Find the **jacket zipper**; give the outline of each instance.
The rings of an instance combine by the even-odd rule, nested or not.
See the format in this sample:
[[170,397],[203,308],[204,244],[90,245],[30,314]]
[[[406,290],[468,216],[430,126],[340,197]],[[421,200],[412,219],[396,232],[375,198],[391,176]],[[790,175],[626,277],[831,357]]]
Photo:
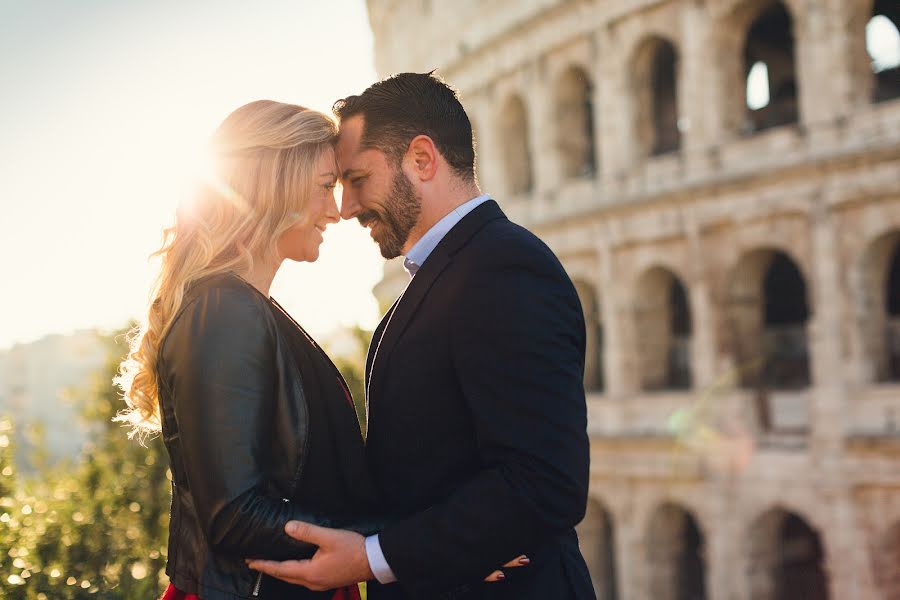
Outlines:
[[252,597],[259,597],[259,593],[261,585],[263,573],[259,572],[257,576],[255,584],[252,593]]
[[[263,574],[261,571],[257,576],[256,581],[252,593],[252,597],[259,597],[259,593],[260,591]],[[282,498],[283,503],[290,503],[290,500],[287,498]]]

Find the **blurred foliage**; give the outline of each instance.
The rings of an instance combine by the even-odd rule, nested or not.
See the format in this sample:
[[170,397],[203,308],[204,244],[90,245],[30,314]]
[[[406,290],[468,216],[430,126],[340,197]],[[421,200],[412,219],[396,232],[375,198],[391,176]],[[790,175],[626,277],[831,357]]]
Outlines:
[[343,376],[350,390],[363,434],[365,435],[366,425],[365,378],[365,372],[366,356],[373,332],[357,326],[347,328],[343,331],[349,338],[343,346],[350,346],[343,348],[341,352],[337,352],[337,343],[325,343],[324,347]]
[[[111,419],[124,406],[111,382],[126,348],[123,332],[108,337],[109,362],[87,389],[73,393],[92,429],[91,442],[76,460],[43,469],[39,478],[27,479],[16,473],[14,423],[0,416],[0,598],[15,600],[67,600],[89,598],[140,600],[158,598],[168,581],[164,573],[170,500],[171,496],[167,456],[160,437],[148,440],[145,446],[127,438],[127,431]],[[350,349],[334,359],[351,389],[363,429],[365,421],[364,364],[370,333],[360,328],[349,329]]]
[[166,453],[159,438],[147,441],[146,448],[127,438],[125,429],[110,420],[123,405],[110,381],[126,348],[121,334],[109,337],[110,359],[106,368],[77,396],[92,427],[92,440],[77,460],[44,470],[39,479],[23,480],[14,471],[13,424],[8,420],[0,420],[0,585],[0,597],[15,600],[62,600],[86,598],[147,599],[158,597],[164,582],[165,548],[170,496]]

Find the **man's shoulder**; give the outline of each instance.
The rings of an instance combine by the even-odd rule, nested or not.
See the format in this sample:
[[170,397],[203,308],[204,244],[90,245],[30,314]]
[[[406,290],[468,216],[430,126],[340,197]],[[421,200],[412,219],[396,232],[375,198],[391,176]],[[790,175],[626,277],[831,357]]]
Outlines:
[[484,264],[513,263],[542,264],[550,268],[562,268],[553,251],[535,234],[526,228],[504,217],[490,221],[476,233],[460,253],[466,260]]

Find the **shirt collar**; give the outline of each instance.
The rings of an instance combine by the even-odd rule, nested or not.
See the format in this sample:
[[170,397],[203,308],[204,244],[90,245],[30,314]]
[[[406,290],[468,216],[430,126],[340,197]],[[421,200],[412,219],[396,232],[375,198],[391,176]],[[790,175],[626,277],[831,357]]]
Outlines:
[[488,194],[483,194],[468,201],[457,207],[436,223],[416,242],[406,255],[404,259],[404,267],[412,278],[434,249],[452,228],[469,213],[490,198]]

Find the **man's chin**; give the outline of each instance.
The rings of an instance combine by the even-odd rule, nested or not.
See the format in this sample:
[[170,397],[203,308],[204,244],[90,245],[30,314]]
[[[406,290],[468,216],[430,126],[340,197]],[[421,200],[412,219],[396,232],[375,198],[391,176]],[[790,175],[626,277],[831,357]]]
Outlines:
[[397,247],[397,245],[381,239],[373,234],[373,239],[377,245],[383,258],[389,260],[400,256],[401,252]]
[[400,256],[400,252],[393,248],[387,247],[378,242],[379,251],[384,259],[390,260],[396,258]]

